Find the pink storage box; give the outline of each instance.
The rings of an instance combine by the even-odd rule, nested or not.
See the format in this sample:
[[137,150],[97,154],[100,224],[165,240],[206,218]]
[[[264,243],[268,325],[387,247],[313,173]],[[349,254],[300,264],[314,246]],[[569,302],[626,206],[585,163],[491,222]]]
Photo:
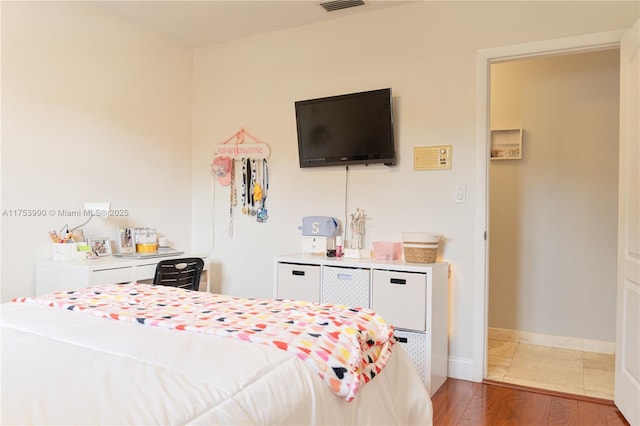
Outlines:
[[401,242],[374,241],[373,243],[374,258],[377,260],[393,260],[400,259],[402,255],[403,246]]

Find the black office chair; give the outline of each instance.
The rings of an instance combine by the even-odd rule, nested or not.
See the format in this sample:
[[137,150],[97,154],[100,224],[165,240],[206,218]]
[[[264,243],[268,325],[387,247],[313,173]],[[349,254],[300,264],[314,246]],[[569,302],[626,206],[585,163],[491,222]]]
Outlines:
[[196,291],[199,289],[200,277],[204,268],[204,261],[200,258],[177,258],[161,260],[157,265],[153,285],[162,285],[183,288]]

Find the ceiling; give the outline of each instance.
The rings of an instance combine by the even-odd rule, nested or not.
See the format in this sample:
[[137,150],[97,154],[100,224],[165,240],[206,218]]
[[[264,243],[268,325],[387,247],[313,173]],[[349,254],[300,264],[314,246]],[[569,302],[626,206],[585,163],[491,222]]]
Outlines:
[[251,0],[169,0],[107,1],[99,0],[92,3],[176,40],[192,46],[201,46],[299,26],[409,3],[411,1],[389,0],[366,0],[364,5],[328,12],[320,4],[326,1],[304,0],[286,0],[282,1],[270,0],[255,1]]

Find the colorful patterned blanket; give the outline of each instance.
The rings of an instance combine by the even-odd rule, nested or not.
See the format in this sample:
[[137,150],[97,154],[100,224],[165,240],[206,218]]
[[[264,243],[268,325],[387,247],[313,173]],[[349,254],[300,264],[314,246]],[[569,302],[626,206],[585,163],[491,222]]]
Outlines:
[[294,354],[315,370],[336,394],[351,402],[361,387],[375,377],[385,366],[391,354],[393,343],[393,328],[374,312],[366,309],[289,300],[261,299],[249,299],[180,289],[172,287],[133,283],[134,284],[101,285],[70,291],[57,292],[35,298],[15,298],[11,302],[35,303],[117,320],[226,337],[273,346]]

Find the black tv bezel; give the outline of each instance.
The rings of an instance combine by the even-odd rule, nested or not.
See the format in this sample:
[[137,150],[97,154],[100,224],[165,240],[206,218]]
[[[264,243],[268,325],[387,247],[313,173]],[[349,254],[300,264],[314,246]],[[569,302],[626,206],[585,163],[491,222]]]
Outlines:
[[[329,166],[342,166],[364,164],[383,164],[387,166],[394,166],[397,162],[397,153],[395,144],[392,88],[378,89],[337,95],[297,101],[294,103],[296,118],[296,122],[298,145],[299,162],[300,168],[322,167]],[[299,107],[311,104],[335,102],[352,98],[362,98],[370,96],[379,96],[382,92],[388,96],[389,114],[389,133],[388,138],[391,143],[391,151],[383,153],[379,153],[364,155],[352,155],[344,157],[325,157],[317,159],[303,159],[302,131],[300,127]]]

